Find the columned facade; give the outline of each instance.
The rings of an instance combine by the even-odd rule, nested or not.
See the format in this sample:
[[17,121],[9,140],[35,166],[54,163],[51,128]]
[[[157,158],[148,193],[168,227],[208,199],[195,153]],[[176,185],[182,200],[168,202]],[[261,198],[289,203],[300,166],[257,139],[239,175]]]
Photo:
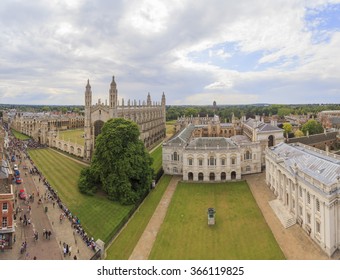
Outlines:
[[267,148],[266,153],[266,182],[283,206],[295,217],[296,221],[317,244],[330,256],[339,248],[340,244],[339,212],[340,186],[340,157],[336,155],[330,155],[323,151],[300,144],[295,144],[289,145],[282,143],[271,148]]

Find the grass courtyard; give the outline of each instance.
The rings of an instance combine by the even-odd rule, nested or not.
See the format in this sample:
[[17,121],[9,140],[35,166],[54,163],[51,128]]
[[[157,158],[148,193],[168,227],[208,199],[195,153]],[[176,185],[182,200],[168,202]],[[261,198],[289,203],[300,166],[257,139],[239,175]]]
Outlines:
[[154,173],[157,173],[162,167],[162,144],[160,145],[150,153],[150,154],[153,159],[152,168],[154,169]]
[[11,129],[12,132],[15,137],[16,138],[20,140],[29,140],[30,138],[30,137],[17,131],[13,129]]
[[71,212],[79,217],[82,225],[88,233],[96,239],[100,238],[103,242],[108,242],[112,236],[113,231],[132,208],[132,206],[123,206],[118,203],[109,200],[102,195],[89,196],[80,193],[78,189],[77,182],[80,174],[80,170],[85,166],[69,158],[62,155],[51,149],[38,149],[36,150],[29,150],[29,154],[35,164],[47,179],[48,181],[58,193],[63,203],[67,205]]
[[107,254],[106,259],[127,260],[130,256],[133,250],[140,238],[144,231],[144,230],[153,214],[171,179],[171,176],[167,175],[163,175],[157,185],[155,189],[153,189],[136,212],[121,232],[108,248],[106,252]]
[[73,130],[69,130],[59,131],[59,137],[60,139],[64,139],[65,141],[69,141],[68,140],[73,143],[76,143],[83,146],[85,145],[85,141],[83,137],[84,133],[84,129],[75,129]]
[[[179,259],[183,260],[202,259],[233,259],[238,260],[242,259],[257,260],[283,259],[285,258],[254,199],[246,182],[216,183],[212,184],[206,183],[188,183],[180,182],[170,204],[167,214],[158,234],[149,258],[158,260],[165,259]],[[208,207],[214,207],[216,211],[216,223],[213,227],[207,225],[207,211]]]
[[[36,150],[29,150],[29,154],[35,164],[47,179],[48,181],[58,193],[62,200],[72,212],[80,218],[82,225],[88,233],[96,239],[99,238],[106,242],[111,239],[115,230],[131,210],[134,206],[123,206],[118,203],[109,200],[103,195],[88,196],[80,193],[77,184],[81,169],[84,168],[85,165],[73,160],[70,158],[59,153],[52,149],[38,149]],[[154,159],[155,168],[161,168],[161,162],[159,159],[160,152],[157,148],[151,155]],[[159,193],[162,189],[163,191],[168,184],[163,183],[164,186],[151,193]],[[152,197],[156,196],[153,194]]]

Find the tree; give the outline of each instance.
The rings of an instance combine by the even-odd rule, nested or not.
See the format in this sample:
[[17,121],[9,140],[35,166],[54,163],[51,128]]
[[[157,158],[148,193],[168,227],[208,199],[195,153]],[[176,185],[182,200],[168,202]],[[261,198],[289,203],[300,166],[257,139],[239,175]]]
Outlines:
[[298,138],[301,137],[305,136],[304,135],[302,131],[298,129],[298,130],[295,131],[294,136]]
[[[120,202],[122,204],[132,204],[138,202],[149,190],[152,182],[153,170],[151,167],[152,160],[143,143],[139,138],[140,133],[137,124],[131,121],[120,118],[108,120],[104,125],[101,134],[97,136],[94,155],[89,170],[82,171],[78,184],[79,188],[81,192],[91,194],[97,191],[99,187],[107,194],[109,199]],[[91,177],[98,178],[99,184],[96,185],[96,179],[89,183],[87,180]]]
[[288,135],[291,131],[292,133],[292,125],[289,123],[285,123],[283,124],[283,128],[285,135]]
[[303,125],[301,129],[305,136],[306,134],[307,136],[307,130],[310,136],[311,135],[321,133],[323,132],[323,128],[322,125],[315,120],[314,119],[310,119]]

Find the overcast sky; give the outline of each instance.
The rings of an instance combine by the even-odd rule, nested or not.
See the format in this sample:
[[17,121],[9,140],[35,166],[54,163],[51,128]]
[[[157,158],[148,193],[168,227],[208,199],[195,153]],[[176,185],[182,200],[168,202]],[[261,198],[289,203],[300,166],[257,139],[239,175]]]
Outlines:
[[92,87],[93,101],[108,99],[109,86],[114,74],[120,99],[145,100],[149,91],[153,101],[160,102],[163,91],[168,105],[186,104],[209,105],[215,100],[218,104],[287,103],[340,103],[340,0],[258,0],[204,0],[110,0],[0,0],[0,103],[29,104],[83,105],[85,87],[88,78]]

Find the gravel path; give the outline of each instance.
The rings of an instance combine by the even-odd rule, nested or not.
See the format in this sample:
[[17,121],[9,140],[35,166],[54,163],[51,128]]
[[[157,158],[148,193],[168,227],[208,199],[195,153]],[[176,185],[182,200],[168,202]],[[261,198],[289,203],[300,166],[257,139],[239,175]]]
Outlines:
[[132,260],[147,260],[148,258],[156,238],[158,232],[162,224],[166,214],[167,210],[172,198],[173,194],[175,191],[178,183],[182,177],[180,176],[173,176],[164,194],[148,224],[137,244],[132,253],[129,259]]

